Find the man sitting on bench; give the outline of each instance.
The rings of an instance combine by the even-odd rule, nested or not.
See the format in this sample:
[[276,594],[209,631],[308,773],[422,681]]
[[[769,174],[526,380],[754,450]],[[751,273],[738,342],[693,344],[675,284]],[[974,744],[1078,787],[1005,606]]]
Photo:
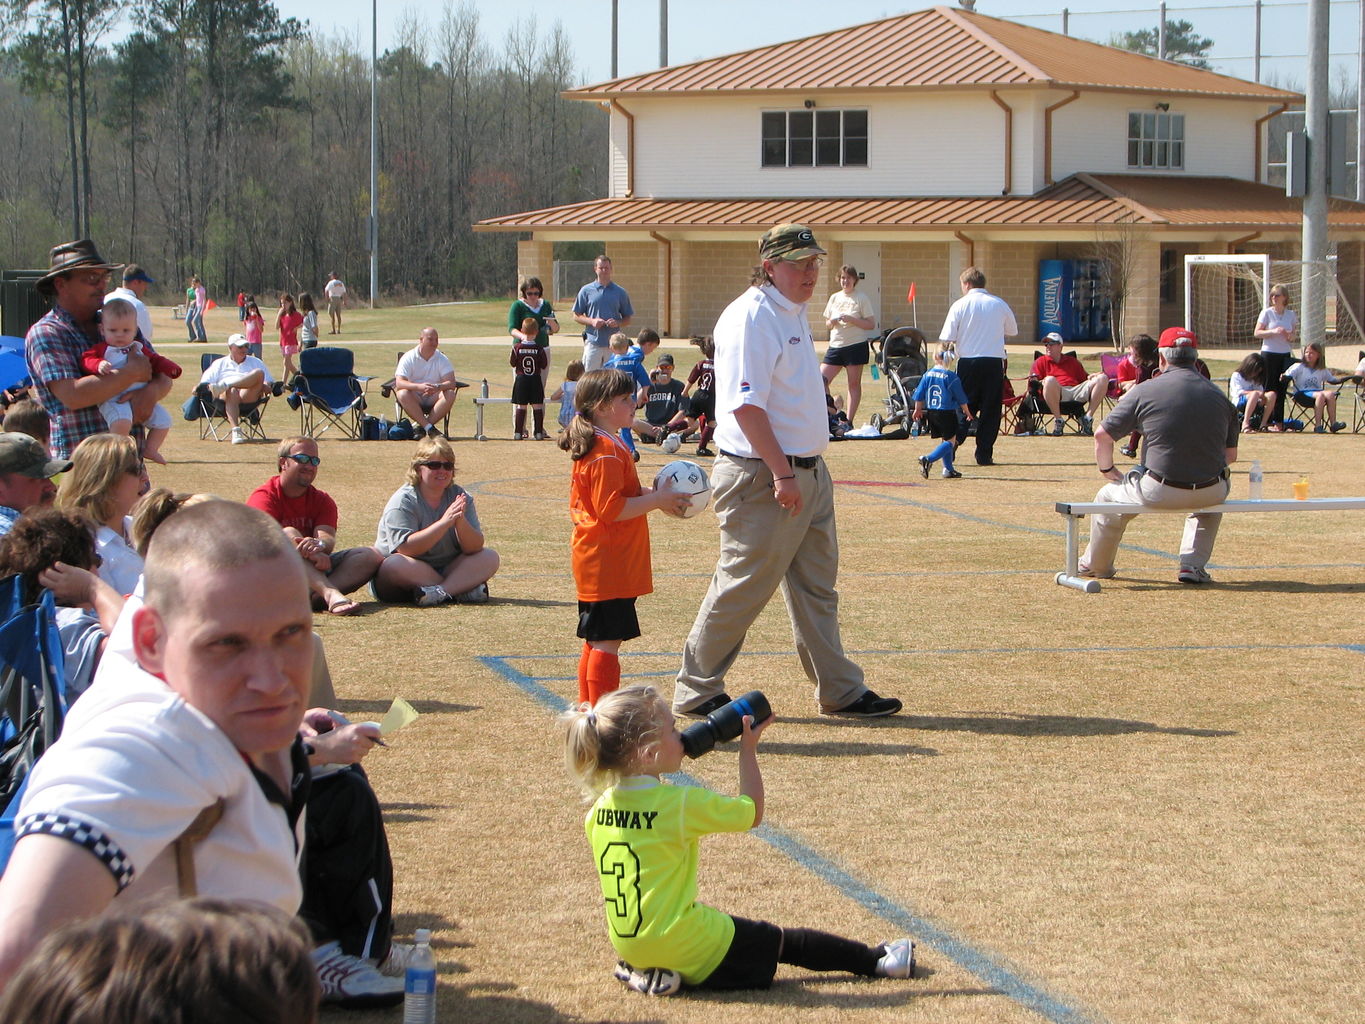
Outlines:
[[[1197,336],[1183,328],[1167,328],[1159,340],[1160,375],[1133,387],[1115,406],[1095,433],[1096,468],[1109,482],[1096,494],[1095,502],[1142,504],[1157,508],[1199,508],[1221,504],[1229,492],[1228,466],[1236,460],[1240,426],[1238,414],[1224,392],[1197,372]],[[1178,581],[1198,585],[1213,582],[1206,569],[1222,517],[1218,513],[1188,516],[1182,540]],[[1131,515],[1097,515],[1092,518],[1089,544],[1077,567],[1080,575],[1104,579],[1115,576],[1114,558]],[[1125,475],[1114,468],[1114,440],[1136,429],[1143,433],[1142,463]]]

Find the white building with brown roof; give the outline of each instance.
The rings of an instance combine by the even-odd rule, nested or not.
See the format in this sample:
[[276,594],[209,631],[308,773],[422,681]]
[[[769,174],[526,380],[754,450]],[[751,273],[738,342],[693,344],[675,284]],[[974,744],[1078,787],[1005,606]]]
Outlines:
[[[747,282],[761,231],[782,221],[808,224],[830,253],[831,273],[810,305],[816,317],[844,262],[858,266],[883,325],[910,323],[907,286],[916,282],[918,323],[935,332],[958,290],[958,273],[974,262],[1017,313],[1024,344],[1035,338],[1039,260],[1094,258],[1121,246],[1127,254],[1123,332],[1155,331],[1183,320],[1182,256],[1188,253],[1268,252],[1282,259],[1298,258],[1302,204],[1263,183],[1268,120],[1302,97],[1294,93],[957,9],[937,7],[820,35],[578,88],[565,95],[600,104],[609,112],[611,153],[607,198],[482,220],[476,229],[520,232],[518,271],[550,280],[554,241],[601,239],[634,303],[636,325],[653,324],[671,336],[709,332],[720,310]],[[1333,200],[1330,220],[1340,279],[1361,309],[1365,205]]]

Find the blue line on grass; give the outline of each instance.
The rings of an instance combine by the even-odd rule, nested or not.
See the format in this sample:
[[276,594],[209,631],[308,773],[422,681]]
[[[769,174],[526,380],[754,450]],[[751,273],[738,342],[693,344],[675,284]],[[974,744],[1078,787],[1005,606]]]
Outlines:
[[[836,864],[793,836],[766,824],[753,831],[755,835],[869,911],[912,934],[1015,1002],[1056,1024],[1097,1024],[1101,1019],[1068,1004],[1063,999],[1024,979],[991,955],[955,937],[945,929],[876,891]],[[535,679],[511,667],[502,656],[477,656],[480,663],[524,692],[549,711],[558,713],[566,709],[567,702]],[[705,788],[701,781],[686,773],[678,773],[673,777],[686,784]]]

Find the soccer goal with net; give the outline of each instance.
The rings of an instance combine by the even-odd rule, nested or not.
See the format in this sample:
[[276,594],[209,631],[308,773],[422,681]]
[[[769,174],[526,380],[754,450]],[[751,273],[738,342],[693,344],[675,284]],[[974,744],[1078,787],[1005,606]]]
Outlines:
[[[1201,348],[1260,348],[1253,332],[1260,312],[1269,305],[1269,288],[1276,284],[1285,284],[1293,297],[1300,293],[1305,262],[1273,259],[1267,254],[1232,255],[1198,254],[1185,256],[1185,324],[1199,337]],[[1365,335],[1336,278],[1334,260],[1312,265],[1322,279],[1327,300],[1326,323],[1328,347],[1341,346],[1336,359],[1329,350],[1329,365],[1355,366],[1358,351],[1365,346]]]

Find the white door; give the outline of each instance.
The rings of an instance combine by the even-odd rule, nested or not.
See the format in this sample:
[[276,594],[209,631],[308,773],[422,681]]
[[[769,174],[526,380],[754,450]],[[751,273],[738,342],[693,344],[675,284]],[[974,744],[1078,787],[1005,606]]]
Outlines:
[[[874,242],[846,242],[843,246],[843,262],[856,268],[861,278],[858,289],[866,295],[876,313],[877,323],[875,333],[880,334],[889,325],[884,323],[882,317],[880,245]],[[831,267],[831,277],[838,270]]]

